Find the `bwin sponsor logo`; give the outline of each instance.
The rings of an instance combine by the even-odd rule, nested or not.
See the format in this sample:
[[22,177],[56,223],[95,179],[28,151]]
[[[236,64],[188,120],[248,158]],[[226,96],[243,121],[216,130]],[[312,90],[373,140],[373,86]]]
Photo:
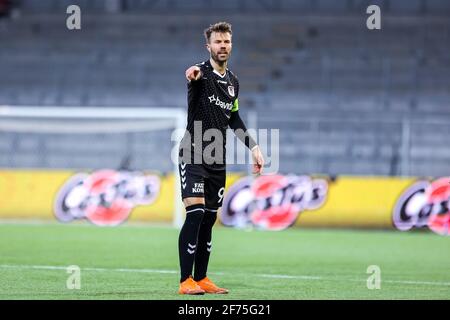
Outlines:
[[230,110],[233,108],[233,104],[231,103],[226,103],[222,101],[217,97],[214,96],[216,95],[213,95],[209,97],[208,98],[211,104],[212,103],[214,102],[215,104],[223,109]]

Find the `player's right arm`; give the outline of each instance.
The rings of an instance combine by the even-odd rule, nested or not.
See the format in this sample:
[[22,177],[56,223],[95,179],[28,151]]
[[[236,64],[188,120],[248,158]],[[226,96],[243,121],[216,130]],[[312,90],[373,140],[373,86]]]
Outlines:
[[200,79],[202,75],[202,73],[200,67],[196,66],[191,66],[186,70],[185,74],[188,81],[196,81]]

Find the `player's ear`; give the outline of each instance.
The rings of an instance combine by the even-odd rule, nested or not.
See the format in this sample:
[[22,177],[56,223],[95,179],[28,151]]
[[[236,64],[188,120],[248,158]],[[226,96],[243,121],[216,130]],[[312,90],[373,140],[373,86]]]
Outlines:
[[209,43],[206,43],[205,46],[209,53],[211,53],[211,49]]

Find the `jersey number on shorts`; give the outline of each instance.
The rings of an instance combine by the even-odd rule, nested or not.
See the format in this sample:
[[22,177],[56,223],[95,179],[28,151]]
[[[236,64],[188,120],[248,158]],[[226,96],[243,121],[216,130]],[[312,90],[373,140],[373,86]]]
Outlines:
[[222,187],[218,192],[219,201],[217,202],[221,203],[223,199],[224,195],[224,187]]

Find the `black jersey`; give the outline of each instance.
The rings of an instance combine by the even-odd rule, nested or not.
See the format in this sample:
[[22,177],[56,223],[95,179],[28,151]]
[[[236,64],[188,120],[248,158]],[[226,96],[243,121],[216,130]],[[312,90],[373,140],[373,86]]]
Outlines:
[[[196,65],[201,69],[202,74],[200,79],[196,81],[191,81],[187,84],[188,90],[188,115],[186,133],[182,140],[180,148],[180,155],[186,163],[190,158],[190,163],[200,163],[213,169],[221,170],[225,168],[226,148],[226,131],[228,127],[231,113],[237,111],[239,107],[238,105],[239,83],[235,75],[227,69],[224,75],[215,71],[209,60]],[[219,131],[221,135],[220,141],[215,139]],[[220,145],[220,149],[216,147]]]

